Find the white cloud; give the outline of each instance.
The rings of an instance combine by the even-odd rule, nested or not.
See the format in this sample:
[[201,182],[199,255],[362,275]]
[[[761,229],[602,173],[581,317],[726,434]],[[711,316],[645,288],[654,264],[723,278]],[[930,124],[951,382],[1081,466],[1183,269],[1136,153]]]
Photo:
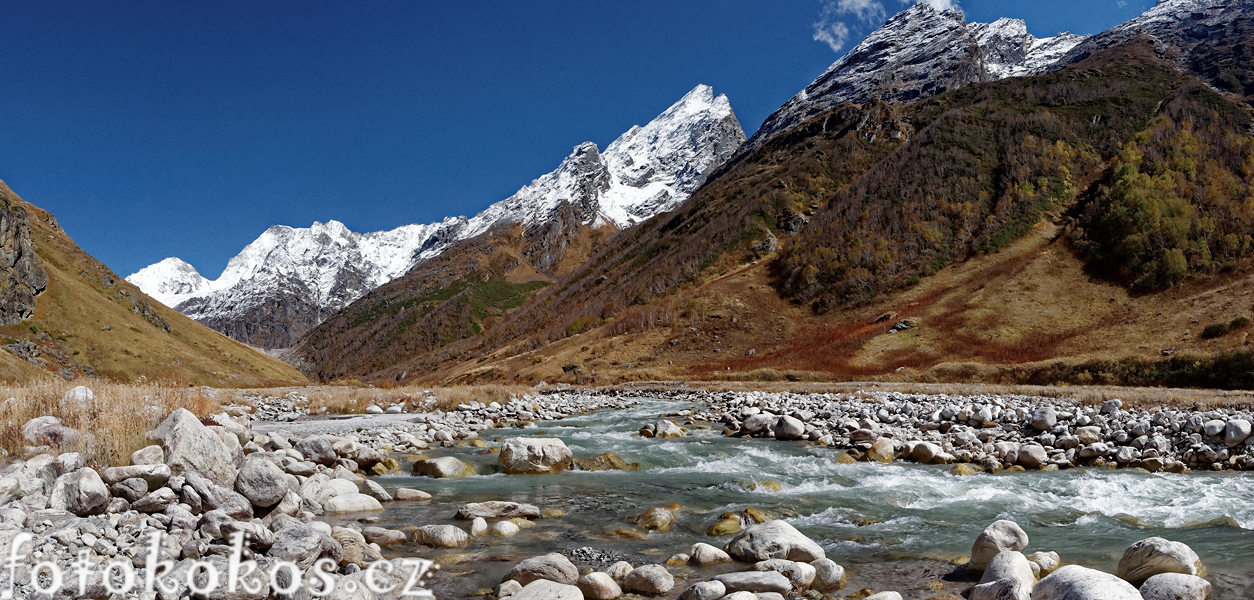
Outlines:
[[[872,29],[882,25],[889,13],[881,0],[824,0],[819,20],[813,24],[814,29],[813,40],[826,44],[835,52],[841,52],[854,34],[854,27],[861,29]],[[959,9],[958,0],[898,0],[903,5],[918,3],[927,3],[940,10]]]
[[833,52],[840,52],[846,44],[851,34],[848,26],[841,22],[825,22],[821,21],[814,24],[815,31],[813,37],[814,40],[827,44]]
[[[926,3],[941,11],[948,10],[960,10],[957,0],[918,0],[918,3]],[[909,4],[913,3],[913,0],[902,0],[902,4]]]
[[1127,6],[1127,4],[1128,4],[1126,0],[1117,0],[1116,3],[1117,7],[1121,9]]

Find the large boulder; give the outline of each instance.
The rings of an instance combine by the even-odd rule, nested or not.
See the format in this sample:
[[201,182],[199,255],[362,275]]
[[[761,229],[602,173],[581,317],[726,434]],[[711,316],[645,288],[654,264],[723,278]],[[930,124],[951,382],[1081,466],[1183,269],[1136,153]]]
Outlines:
[[234,486],[236,491],[245,497],[257,507],[267,508],[276,505],[290,490],[288,477],[283,470],[272,462],[261,458],[248,458],[238,473]]
[[1140,587],[1139,591],[1144,600],[1207,600],[1211,599],[1212,587],[1210,583],[1198,576],[1175,573],[1162,573],[1148,578]]
[[295,449],[307,460],[316,464],[320,464],[328,466],[335,466],[338,456],[334,449],[334,444],[332,440],[324,436],[310,436],[301,440],[295,445]]
[[415,529],[414,534],[414,542],[437,548],[456,548],[463,547],[469,544],[470,536],[466,531],[452,525],[426,525]]
[[729,593],[744,591],[758,593],[772,592],[786,594],[792,590],[793,585],[789,578],[780,572],[772,571],[749,571],[728,573],[715,576],[714,580],[721,582]]
[[982,572],[997,554],[1008,550],[1020,552],[1026,548],[1029,542],[1028,536],[1016,523],[1006,520],[999,520],[989,525],[978,537],[973,544],[969,568],[975,572]]
[[822,558],[811,562],[810,565],[814,567],[816,571],[815,581],[812,584],[812,588],[818,591],[823,592],[840,589],[846,584],[847,578],[844,568],[830,559],[826,558]]
[[654,427],[654,437],[659,438],[680,438],[685,437],[685,433],[684,429],[672,421],[668,420],[659,420]]
[[1113,575],[1076,565],[1067,565],[1059,569],[1039,582],[1032,593],[1032,600],[1144,600],[1137,589],[1127,582]]
[[150,489],[155,489],[165,485],[172,475],[172,471],[167,464],[146,464],[144,465],[136,465],[104,468],[99,472],[102,478],[107,484],[112,484],[129,479],[137,478],[142,479],[146,482]]
[[578,588],[582,591],[584,598],[591,600],[613,600],[623,594],[621,587],[607,574],[603,572],[593,572],[580,578],[577,583]]
[[293,563],[302,570],[307,570],[321,557],[329,558],[338,563],[343,557],[343,549],[330,535],[309,524],[299,524],[284,528],[275,533],[274,540],[266,554],[269,558]]
[[641,566],[632,570],[624,579],[624,588],[629,591],[648,596],[658,596],[666,594],[674,588],[674,576],[662,565],[651,564]]
[[455,457],[445,457],[421,459],[413,463],[413,474],[436,478],[456,478],[472,476],[476,473],[472,466]]
[[378,499],[362,493],[351,493],[334,497],[322,504],[325,514],[338,514],[364,512],[373,512],[382,511],[383,507]]
[[629,463],[623,459],[616,453],[612,451],[608,451],[600,455],[590,458],[576,459],[575,464],[580,470],[589,471],[604,471],[609,470],[638,471],[642,466],[638,463]]
[[579,580],[579,571],[571,561],[562,554],[551,553],[544,555],[526,559],[515,565],[504,578],[508,580],[514,580],[525,586],[537,580],[546,580],[569,585],[573,585]]
[[175,475],[194,474],[202,476],[219,485],[232,486],[236,473],[232,452],[221,438],[186,409],[180,408],[172,412],[148,437],[159,442],[165,453],[166,461]]
[[62,476],[65,496],[65,509],[80,517],[104,513],[110,499],[110,493],[108,488],[95,470],[85,467]]
[[694,584],[686,590],[679,596],[679,600],[718,600],[724,598],[727,594],[726,588],[721,582],[715,581],[707,581]]
[[780,573],[787,576],[795,589],[808,589],[815,580],[817,575],[816,568],[808,563],[778,559],[771,559],[754,564],[754,571],[771,571]]
[[1158,537],[1151,537],[1132,544],[1125,552],[1119,562],[1117,572],[1118,576],[1134,585],[1138,586],[1151,577],[1163,573],[1179,573],[1191,575],[1198,575],[1202,565],[1198,556],[1188,545]]
[[512,600],[583,600],[584,596],[580,589],[572,585],[564,584],[546,580],[536,580],[523,587],[508,597]]
[[1032,565],[1021,552],[1008,550],[997,554],[985,569],[979,584],[971,591],[970,600],[1030,600],[1032,588],[1036,581]]
[[797,561],[810,562],[826,557],[823,548],[786,522],[778,520],[770,520],[747,528],[730,542],[727,549],[733,557],[748,562],[756,562],[764,560],[779,558]]
[[800,420],[791,416],[783,415],[775,422],[774,432],[776,439],[788,441],[793,440],[801,440],[805,434],[805,424]]
[[29,420],[22,426],[22,435],[29,444],[35,446],[47,446],[57,448],[76,444],[82,437],[81,433],[77,430],[63,425],[62,421],[54,416],[40,416]]
[[552,473],[569,470],[573,467],[573,457],[571,452],[562,440],[555,438],[506,438],[500,447],[499,462],[507,474],[537,474]]
[[689,550],[690,561],[692,565],[703,566],[731,562],[732,559],[728,553],[723,550],[706,543],[695,543]]
[[462,505],[455,515],[455,519],[462,520],[472,520],[476,518],[493,519],[504,519],[517,518],[536,519],[541,517],[541,510],[535,505],[506,501],[487,501],[489,502],[471,503]]

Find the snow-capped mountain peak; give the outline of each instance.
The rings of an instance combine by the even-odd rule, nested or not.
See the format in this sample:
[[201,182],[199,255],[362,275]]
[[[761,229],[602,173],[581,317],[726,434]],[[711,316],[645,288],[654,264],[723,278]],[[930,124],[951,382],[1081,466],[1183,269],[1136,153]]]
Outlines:
[[570,205],[576,218],[586,226],[614,225],[623,228],[678,205],[700,186],[711,172],[733,155],[745,137],[726,96],[715,95],[711,87],[699,84],[649,123],[631,128],[601,152],[593,142],[579,143],[554,171],[540,176],[507,199],[497,202],[472,218],[452,217],[428,225],[408,225],[388,231],[357,234],[339,221],[316,222],[307,228],[273,225],[231,259],[220,277],[211,281],[199,276],[192,267],[174,258],[146,268],[128,278],[151,296],[191,317],[242,341],[270,348],[287,347],[312,326],[378,286],[406,273],[419,261],[437,256],[453,244],[507,224],[519,223],[529,227],[551,221],[564,204]]
[[[1037,74],[1049,69],[1087,38],[1067,33],[1047,38],[1037,38],[1028,33],[1025,22],[1015,19],[1001,19],[989,24],[967,23],[961,10],[939,9],[927,2],[919,2],[894,16],[833,64],[818,78],[770,116],[745,147],[747,151],[757,148],[776,135],[837,106],[879,100],[890,102],[907,102],[932,96],[979,82]],[[1186,0],[1164,0],[1168,2],[1181,2]]]
[[176,257],[170,257],[144,268],[128,277],[127,280],[160,302],[169,306],[175,306],[180,302],[210,288],[211,282],[205,278],[191,265]]
[[983,50],[984,66],[991,77],[995,79],[1033,75],[1046,70],[1083,41],[1085,37],[1065,32],[1052,37],[1037,38],[1028,32],[1025,21],[1018,19],[1003,18],[988,24],[971,22],[969,28],[979,47]]

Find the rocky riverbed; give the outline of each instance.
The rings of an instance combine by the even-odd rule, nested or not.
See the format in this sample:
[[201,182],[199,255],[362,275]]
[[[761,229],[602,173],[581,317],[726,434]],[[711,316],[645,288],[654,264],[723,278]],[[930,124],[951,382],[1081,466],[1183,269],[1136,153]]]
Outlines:
[[[78,454],[57,451],[73,434],[50,418],[27,425],[28,456],[0,470],[0,549],[21,545],[15,569],[0,571],[0,591],[13,585],[18,597],[309,597],[280,592],[294,578],[333,584],[332,598],[396,597],[414,568],[405,557],[433,559],[442,567],[423,581],[443,597],[612,598],[625,593],[658,598],[875,598],[996,598],[1206,598],[1213,592],[1199,565],[1210,565],[1216,599],[1249,597],[1254,585],[1239,565],[1254,552],[1254,514],[1224,509],[1254,491],[1246,470],[1254,469],[1248,410],[1170,407],[1128,410],[1118,401],[1088,407],[1064,400],[1017,396],[955,396],[565,391],[494,403],[468,403],[449,411],[378,407],[357,418],[308,417],[297,398],[247,397],[246,403],[203,418],[179,410],[164,420],[126,466],[89,468]],[[258,583],[254,593],[208,592],[211,567],[227,577],[235,547],[264,574],[289,561],[301,570]],[[1080,487],[1097,485],[1136,514],[1018,512],[1088,493]],[[101,575],[111,560],[130,565],[139,581],[168,560],[167,588],[150,595],[120,593]],[[1201,521],[1195,525],[1155,513],[1155,499],[1134,488],[1152,481],[1159,491],[1195,488],[1206,498],[1179,501]],[[52,574],[31,568],[39,560],[63,566],[66,590],[40,595]],[[1068,520],[1075,538],[1107,535],[1101,544],[1068,543]],[[1169,542],[1149,533],[1180,534],[1189,543]],[[392,595],[370,592],[371,581],[394,588]],[[958,503],[928,495],[959,493]],[[979,498],[1000,489],[1011,497]],[[1174,475],[1192,470],[1223,475]]]

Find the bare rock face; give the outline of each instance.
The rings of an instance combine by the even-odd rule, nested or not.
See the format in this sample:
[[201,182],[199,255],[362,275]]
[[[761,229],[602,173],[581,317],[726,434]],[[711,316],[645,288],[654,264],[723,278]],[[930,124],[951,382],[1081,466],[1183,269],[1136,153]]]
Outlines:
[[25,209],[13,200],[0,187],[0,324],[11,325],[31,317],[34,313],[36,297],[43,292],[48,283],[48,276],[36,252],[31,238],[29,221]]

